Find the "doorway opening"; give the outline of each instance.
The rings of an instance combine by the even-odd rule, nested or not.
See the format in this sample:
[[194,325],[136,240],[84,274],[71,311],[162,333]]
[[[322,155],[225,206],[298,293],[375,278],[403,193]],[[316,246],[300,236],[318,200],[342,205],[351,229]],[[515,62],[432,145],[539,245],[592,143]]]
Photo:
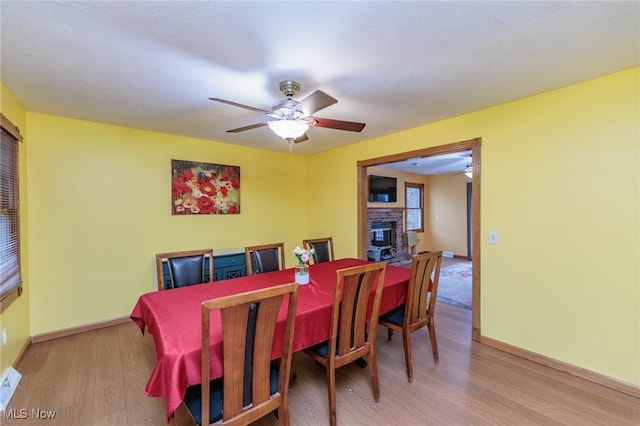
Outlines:
[[469,252],[473,255],[472,268],[472,341],[480,342],[480,261],[481,257],[480,246],[480,199],[481,155],[481,137],[468,140],[380,157],[358,161],[357,166],[357,192],[358,200],[357,211],[358,217],[357,221],[358,229],[358,258],[367,259],[367,251],[369,242],[367,217],[368,203],[368,187],[367,168],[416,158],[429,157],[471,150],[472,162],[471,166],[470,217],[470,243]]

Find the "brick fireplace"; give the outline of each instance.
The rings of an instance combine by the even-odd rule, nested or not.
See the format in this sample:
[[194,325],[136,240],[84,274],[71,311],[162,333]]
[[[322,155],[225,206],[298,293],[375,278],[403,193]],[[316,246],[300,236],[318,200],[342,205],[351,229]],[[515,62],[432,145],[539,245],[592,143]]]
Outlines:
[[368,259],[378,261],[384,260],[390,263],[406,260],[407,251],[405,245],[404,225],[403,221],[404,217],[404,210],[401,208],[369,208],[367,211]]

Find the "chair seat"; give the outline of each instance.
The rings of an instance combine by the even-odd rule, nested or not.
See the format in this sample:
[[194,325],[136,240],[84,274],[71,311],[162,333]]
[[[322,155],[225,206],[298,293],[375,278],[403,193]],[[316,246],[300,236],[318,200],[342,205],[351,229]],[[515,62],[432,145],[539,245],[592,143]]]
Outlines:
[[403,323],[404,319],[405,309],[405,304],[397,307],[390,311],[385,314],[380,315],[380,321],[384,321],[401,327]]
[[[307,350],[317,354],[324,358],[327,358],[328,354],[329,346],[329,340],[325,341],[310,347]],[[338,355],[338,346],[339,342],[337,340],[336,345],[336,354],[334,355]]]
[[325,358],[327,357],[328,353],[328,340],[323,342],[315,345],[308,348],[308,350],[317,354]]
[[[209,423],[202,423],[201,384],[193,385],[187,388],[183,401],[198,425],[209,424],[216,422],[222,419],[223,401],[223,377],[210,381],[210,416]],[[278,386],[279,372],[277,368],[272,367],[270,373],[270,391],[271,395],[275,394],[278,390]]]

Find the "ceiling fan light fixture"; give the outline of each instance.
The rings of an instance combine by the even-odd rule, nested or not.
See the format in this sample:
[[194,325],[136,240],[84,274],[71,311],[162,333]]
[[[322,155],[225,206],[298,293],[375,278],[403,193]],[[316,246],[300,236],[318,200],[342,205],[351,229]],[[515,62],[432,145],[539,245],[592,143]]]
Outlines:
[[268,122],[268,127],[277,135],[284,139],[296,139],[304,134],[309,129],[309,125],[303,121],[291,120],[280,120],[276,121],[272,121]]

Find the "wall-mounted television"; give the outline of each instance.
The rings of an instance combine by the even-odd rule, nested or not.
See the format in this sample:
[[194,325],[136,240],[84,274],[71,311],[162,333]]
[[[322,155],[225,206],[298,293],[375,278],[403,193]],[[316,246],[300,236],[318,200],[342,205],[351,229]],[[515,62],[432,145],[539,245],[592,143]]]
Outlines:
[[376,175],[369,175],[369,202],[397,202],[397,178],[393,177],[380,176]]

